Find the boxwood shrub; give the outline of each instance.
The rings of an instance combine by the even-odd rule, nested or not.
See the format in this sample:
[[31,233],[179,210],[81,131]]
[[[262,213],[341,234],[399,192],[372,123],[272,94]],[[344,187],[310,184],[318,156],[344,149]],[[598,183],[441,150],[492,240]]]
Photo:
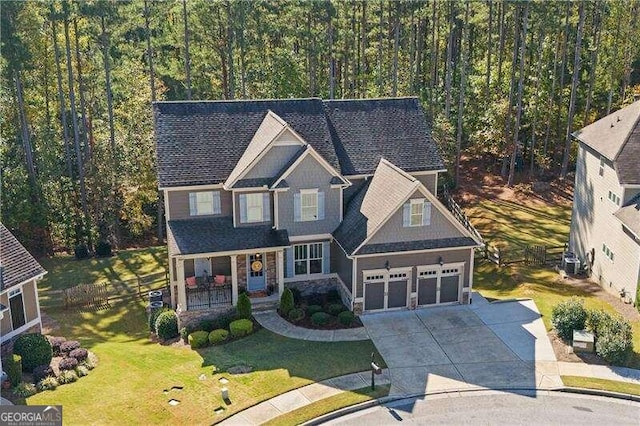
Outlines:
[[209,340],[208,341],[209,334],[205,331],[199,330],[201,331],[196,331],[192,333],[188,336],[188,342],[190,346],[194,349],[201,348],[208,346]]
[[158,309],[154,309],[149,313],[148,322],[149,330],[154,333],[156,332],[155,325],[157,319],[160,314],[168,310],[168,308],[162,308]]
[[3,369],[7,374],[12,386],[17,386],[21,382],[22,378],[22,365],[21,361],[22,357],[17,354],[11,354],[5,359],[3,359]]
[[248,319],[240,319],[230,323],[230,328],[231,336],[235,338],[242,337],[251,334],[253,330],[253,322]]
[[229,333],[230,332],[224,329],[217,329],[210,332],[208,338],[209,344],[214,345],[220,343],[228,339]]
[[294,308],[289,311],[288,316],[289,320],[294,323],[296,323],[300,321],[304,318],[305,314],[304,310],[299,308]]
[[49,342],[42,334],[36,333],[30,333],[19,336],[14,345],[13,352],[21,356],[22,358],[22,368],[27,371],[31,372],[36,367],[40,365],[50,364],[53,354],[52,348]]
[[334,304],[329,304],[327,307],[327,311],[330,315],[334,315],[335,316],[342,312],[346,310],[345,306],[343,304],[339,303],[332,303]]
[[355,318],[354,314],[350,311],[346,310],[347,311],[340,312],[338,315],[338,321],[342,324],[346,326],[349,326],[354,322]]
[[633,351],[632,334],[632,329],[630,323],[620,316],[613,316],[601,310],[589,311],[589,318],[587,322],[588,328],[594,333],[596,354],[600,356],[608,362],[614,364],[624,364]]
[[315,314],[323,311],[322,306],[318,305],[309,305],[306,310],[308,315],[311,317]]
[[160,314],[157,318],[155,325],[156,333],[159,338],[163,340],[168,340],[179,336],[177,316],[174,310],[169,310]]
[[66,370],[73,370],[77,367],[79,363],[77,359],[69,357],[61,359],[58,366],[58,367],[61,371]]
[[568,342],[572,340],[574,330],[580,330],[584,329],[587,318],[587,312],[583,305],[583,301],[575,297],[573,297],[568,300],[560,303],[555,306],[552,311],[552,323],[557,332],[559,337]]
[[318,326],[322,326],[326,325],[331,321],[333,317],[330,315],[324,312],[317,312],[312,315],[311,316],[311,321],[314,325]]

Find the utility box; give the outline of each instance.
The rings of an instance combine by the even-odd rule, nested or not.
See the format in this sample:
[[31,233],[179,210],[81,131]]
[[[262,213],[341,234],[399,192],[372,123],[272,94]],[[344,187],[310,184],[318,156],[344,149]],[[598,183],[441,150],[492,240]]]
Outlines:
[[574,352],[583,352],[594,353],[594,337],[593,333],[582,330],[573,330],[573,348]]

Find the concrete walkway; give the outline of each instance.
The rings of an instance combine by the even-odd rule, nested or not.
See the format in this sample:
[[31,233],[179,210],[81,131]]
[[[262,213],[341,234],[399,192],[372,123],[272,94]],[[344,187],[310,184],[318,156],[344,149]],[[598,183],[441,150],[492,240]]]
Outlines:
[[275,311],[254,312],[254,318],[265,328],[273,332],[290,338],[311,341],[337,342],[344,341],[356,341],[369,340],[369,335],[364,327],[336,330],[316,330],[295,326],[284,319]]
[[4,398],[0,397],[0,405],[13,405],[10,401]]
[[[345,391],[364,388],[370,385],[370,372],[366,371],[342,376],[311,384],[277,396],[240,412],[230,417],[220,424],[224,425],[259,425],[284,414]],[[376,386],[389,384],[390,380],[387,369],[380,375],[376,376]]]

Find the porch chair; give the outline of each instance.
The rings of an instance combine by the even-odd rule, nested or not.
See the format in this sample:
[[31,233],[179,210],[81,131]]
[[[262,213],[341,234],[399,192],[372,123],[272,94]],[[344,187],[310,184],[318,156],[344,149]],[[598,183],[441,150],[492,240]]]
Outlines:
[[215,275],[214,280],[214,285],[217,286],[221,286],[225,285],[226,277],[223,275]]
[[185,281],[186,286],[190,289],[194,289],[198,287],[197,286],[196,277],[194,276],[190,277],[187,277]]

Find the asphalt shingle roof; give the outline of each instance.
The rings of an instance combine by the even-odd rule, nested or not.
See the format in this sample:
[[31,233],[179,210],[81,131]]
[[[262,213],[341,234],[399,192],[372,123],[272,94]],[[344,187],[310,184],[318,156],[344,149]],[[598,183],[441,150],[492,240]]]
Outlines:
[[476,246],[479,244],[470,237],[460,237],[458,238],[452,238],[424,240],[405,242],[399,242],[365,245],[358,251],[358,254],[373,254],[393,252],[398,252],[418,250],[435,249],[453,247],[463,247]]
[[168,223],[173,241],[171,249],[172,253],[181,255],[255,249],[286,246],[290,245],[287,230],[273,230],[270,225],[262,226],[245,226],[234,228],[232,218],[226,217],[220,218],[196,218],[177,220],[170,220]]
[[222,183],[226,180],[239,162],[248,164],[264,144],[264,140],[256,142],[247,150],[269,111],[281,118],[337,170],[344,175],[373,174],[380,158],[384,157],[407,171],[444,169],[444,165],[433,141],[422,110],[417,98],[402,98],[363,100],[324,101],[318,98],[308,99],[229,101],[154,102],[155,129],[159,186],[170,187]]
[[0,264],[2,267],[2,279],[0,282],[1,286],[0,290],[4,290],[45,273],[44,269],[20,243],[2,223],[0,223]]
[[640,193],[630,200],[622,207],[617,211],[614,214],[619,220],[637,236],[640,237]]

